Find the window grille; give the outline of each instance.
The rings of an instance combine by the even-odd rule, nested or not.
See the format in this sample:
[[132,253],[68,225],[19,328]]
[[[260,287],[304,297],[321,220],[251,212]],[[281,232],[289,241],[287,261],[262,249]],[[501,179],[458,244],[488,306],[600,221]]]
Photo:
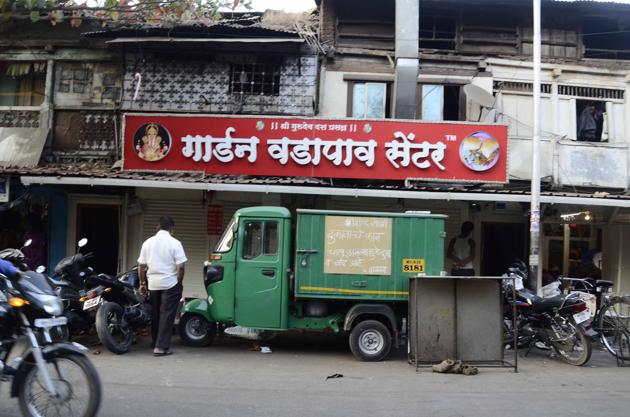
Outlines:
[[262,95],[275,96],[279,95],[280,89],[280,64],[254,63],[246,63],[244,64],[232,64],[230,75],[230,93],[235,94]]
[[[504,81],[493,81],[493,90],[496,92],[502,91],[509,92],[516,92],[533,93],[533,83],[524,82]],[[541,86],[541,93],[546,94],[551,94],[551,84],[542,83]]]

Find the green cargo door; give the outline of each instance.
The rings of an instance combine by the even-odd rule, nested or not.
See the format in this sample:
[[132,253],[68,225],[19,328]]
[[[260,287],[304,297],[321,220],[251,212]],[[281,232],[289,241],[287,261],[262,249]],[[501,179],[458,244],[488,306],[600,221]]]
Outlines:
[[236,270],[235,307],[235,323],[243,327],[276,329],[281,327],[282,293],[281,281],[283,272],[282,267],[282,257],[278,249],[278,243],[282,225],[278,220],[248,219],[242,219],[239,229],[239,242],[242,242],[238,255]]

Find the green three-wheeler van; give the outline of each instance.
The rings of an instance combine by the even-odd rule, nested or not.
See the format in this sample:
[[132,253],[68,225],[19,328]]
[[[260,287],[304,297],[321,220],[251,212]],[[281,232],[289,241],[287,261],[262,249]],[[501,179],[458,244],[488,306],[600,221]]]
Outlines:
[[286,207],[249,207],[236,212],[206,264],[203,277],[208,296],[204,299],[195,299],[185,304],[179,327],[180,336],[187,344],[199,346],[211,343],[217,323],[278,332],[296,329],[317,331],[348,332],[350,349],[358,359],[371,361],[383,360],[393,345],[398,345],[407,310],[408,278],[417,274],[438,275],[444,270],[444,215],[434,215],[426,212],[387,213],[298,209],[295,218]]

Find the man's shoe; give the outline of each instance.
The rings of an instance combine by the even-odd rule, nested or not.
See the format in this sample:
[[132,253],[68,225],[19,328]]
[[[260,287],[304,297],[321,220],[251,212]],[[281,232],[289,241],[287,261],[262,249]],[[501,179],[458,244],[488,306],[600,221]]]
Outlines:
[[455,365],[455,361],[451,359],[446,359],[441,362],[441,363],[433,365],[432,368],[433,372],[444,373],[449,372],[454,365]]

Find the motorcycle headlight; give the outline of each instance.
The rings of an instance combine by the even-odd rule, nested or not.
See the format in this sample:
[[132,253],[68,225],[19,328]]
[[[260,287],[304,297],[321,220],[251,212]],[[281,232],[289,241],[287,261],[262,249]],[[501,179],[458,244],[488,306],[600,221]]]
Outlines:
[[42,306],[47,314],[54,316],[60,316],[63,312],[63,305],[61,301],[58,297],[50,295],[38,295],[38,299],[42,304]]

